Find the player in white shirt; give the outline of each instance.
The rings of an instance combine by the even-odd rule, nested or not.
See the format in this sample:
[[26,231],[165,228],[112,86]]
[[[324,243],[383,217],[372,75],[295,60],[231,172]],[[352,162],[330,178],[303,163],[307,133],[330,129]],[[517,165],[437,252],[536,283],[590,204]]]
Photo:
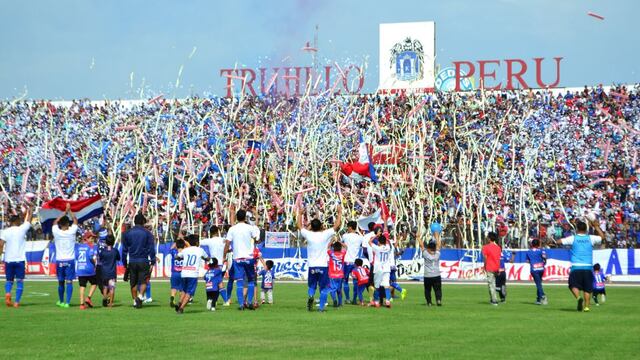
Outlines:
[[308,296],[307,307],[310,312],[313,307],[315,293],[318,286],[320,289],[320,306],[319,311],[324,311],[325,304],[330,291],[328,271],[328,265],[329,257],[327,251],[328,245],[335,233],[340,229],[342,218],[342,212],[341,203],[337,207],[337,217],[332,228],[324,230],[320,219],[313,219],[310,223],[310,230],[305,229],[302,224],[302,211],[299,207],[296,218],[296,224],[302,237],[307,243],[308,277]]
[[[58,292],[59,300],[55,305],[68,309],[73,290],[73,281],[75,277],[75,255],[76,235],[78,228],[78,220],[71,210],[69,202],[67,204],[65,212],[54,221],[52,229],[56,255],[56,272],[58,280]],[[73,223],[71,224],[67,214],[72,218]],[[65,299],[65,282],[66,284],[66,302]]]
[[[10,226],[0,232],[0,258],[4,252],[5,274],[6,278],[5,289],[5,302],[8,307],[13,305],[17,309],[19,306],[23,290],[23,281],[25,277],[25,271],[26,253],[25,249],[26,237],[28,231],[31,227],[32,209],[28,206],[23,223],[18,215],[10,216],[9,223]],[[11,293],[14,281],[16,282],[16,294],[15,303],[12,304]]]
[[[387,239],[383,234],[377,237],[378,244],[374,244],[374,238],[370,239],[369,242],[370,248],[373,250],[375,267],[374,274],[374,286],[376,290],[382,291],[381,288],[384,288],[385,300],[385,306],[390,308],[391,304],[390,299],[391,295],[390,288],[390,283],[389,279],[390,277],[392,254],[393,248],[387,243]],[[380,302],[376,301],[374,306],[379,307],[380,306]]]
[[[354,221],[349,221],[347,224],[347,233],[342,236],[342,242],[346,244],[347,250],[344,261],[344,273],[343,290],[345,294],[346,301],[349,302],[349,278],[355,266],[354,264],[359,255],[364,239],[362,235],[357,232],[358,224]],[[354,276],[353,281],[353,298],[351,302],[352,304],[356,304],[357,288],[357,280]]]
[[[236,289],[237,298],[240,311],[245,309],[243,292],[246,284],[247,287],[247,303],[246,307],[250,310],[254,310],[253,303],[255,284],[255,273],[252,262],[253,256],[254,242],[259,236],[259,230],[256,226],[246,223],[247,215],[246,210],[238,210],[235,214],[235,220],[239,223],[232,226],[229,230],[226,237],[226,243],[223,256],[224,259],[232,246],[233,250],[233,263],[234,279],[237,284]],[[243,283],[246,277],[247,284]],[[234,219],[230,219],[233,224]],[[233,207],[230,212],[233,213]]]
[[191,298],[195,295],[200,269],[202,269],[205,261],[208,261],[209,258],[204,250],[199,245],[199,240],[197,235],[189,235],[186,240],[189,245],[181,252],[176,255],[177,258],[183,258],[181,275],[182,279],[182,289],[181,300],[175,307],[176,312],[179,314],[183,313],[185,307]]
[[[213,225],[209,228],[209,238],[202,239],[200,242],[200,247],[207,247],[211,259],[217,259],[223,273],[227,270],[227,262],[224,253],[226,242],[224,238],[220,235],[220,230],[217,226]],[[222,296],[225,306],[228,306],[228,295],[226,288],[220,288],[220,295]]]

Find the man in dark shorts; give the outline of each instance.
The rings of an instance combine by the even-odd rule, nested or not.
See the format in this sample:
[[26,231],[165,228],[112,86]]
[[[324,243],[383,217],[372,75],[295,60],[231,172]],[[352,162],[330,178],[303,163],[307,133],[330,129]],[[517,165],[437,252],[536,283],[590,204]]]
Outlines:
[[[568,282],[570,290],[577,300],[577,311],[590,312],[589,308],[594,279],[592,271],[593,261],[593,246],[601,243],[605,236],[600,227],[599,222],[595,219],[590,223],[598,235],[589,235],[586,222],[578,221],[576,225],[577,230],[576,234],[559,240],[558,243],[571,246],[571,269]],[[584,296],[579,296],[581,291]]]
[[152,233],[144,227],[146,220],[142,214],[137,214],[134,219],[135,226],[125,232],[123,237],[122,260],[130,279],[131,293],[134,303],[134,308],[142,308],[143,298],[156,256],[155,249],[155,244]]

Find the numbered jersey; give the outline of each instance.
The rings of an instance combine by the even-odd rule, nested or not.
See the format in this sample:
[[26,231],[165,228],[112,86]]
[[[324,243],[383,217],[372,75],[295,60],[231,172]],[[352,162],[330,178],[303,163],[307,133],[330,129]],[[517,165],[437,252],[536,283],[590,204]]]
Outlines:
[[328,265],[329,271],[329,277],[333,279],[339,279],[344,277],[344,262],[345,256],[347,252],[344,249],[338,252],[331,250],[328,251],[329,259]]
[[375,267],[374,268],[376,272],[390,272],[391,268],[392,260],[392,251],[393,251],[392,247],[387,244],[381,245],[372,244],[371,249],[373,250]]
[[206,252],[201,248],[196,246],[192,246],[185,249],[179,254],[176,256],[183,259],[182,268],[181,274],[182,278],[198,278],[200,269],[202,268],[204,260],[207,258]]
[[76,248],[76,274],[79,276],[92,276],[96,274],[94,264],[95,252],[93,248],[86,244],[79,244]]
[[369,269],[360,266],[355,268],[352,272],[352,274],[357,280],[358,285],[364,285],[368,284],[369,280]]

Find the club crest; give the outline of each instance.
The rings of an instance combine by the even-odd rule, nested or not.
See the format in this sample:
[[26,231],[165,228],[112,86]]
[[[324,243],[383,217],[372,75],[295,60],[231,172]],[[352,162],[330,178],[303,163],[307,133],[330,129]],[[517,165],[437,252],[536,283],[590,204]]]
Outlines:
[[413,40],[408,36],[404,41],[396,43],[390,50],[390,66],[392,70],[395,65],[395,72],[394,74],[397,80],[406,81],[414,81],[422,79],[424,74],[424,52],[422,44],[419,40]]

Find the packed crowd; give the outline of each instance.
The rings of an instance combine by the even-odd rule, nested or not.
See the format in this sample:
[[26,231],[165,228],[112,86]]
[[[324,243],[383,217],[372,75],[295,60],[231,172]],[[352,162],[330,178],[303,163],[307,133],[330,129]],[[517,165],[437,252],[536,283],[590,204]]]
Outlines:
[[[606,91],[600,86],[575,92],[528,91],[452,93],[383,97],[373,95],[287,98],[279,97],[195,98],[131,103],[112,101],[98,103],[80,100],[64,105],[41,101],[0,102],[0,197],[2,222],[27,200],[39,205],[56,196],[73,199],[101,193],[111,233],[115,234],[139,212],[145,213],[158,240],[173,241],[180,227],[194,234],[228,222],[230,203],[248,209],[248,220],[269,231],[293,230],[296,204],[302,202],[309,218],[317,216],[329,225],[340,200],[348,218],[367,216],[382,208],[393,220],[392,232],[401,245],[411,246],[418,223],[440,223],[444,229],[443,246],[478,247],[482,235],[494,230],[508,247],[527,247],[529,239],[538,238],[546,245],[571,233],[573,218],[598,216],[610,247],[640,246],[640,231],[637,151],[640,147],[640,87],[614,87]],[[360,134],[370,146],[371,153],[388,151],[394,154],[376,165],[379,182],[359,181],[346,176],[335,177],[341,163],[357,161]],[[42,237],[36,225],[33,237]]]

